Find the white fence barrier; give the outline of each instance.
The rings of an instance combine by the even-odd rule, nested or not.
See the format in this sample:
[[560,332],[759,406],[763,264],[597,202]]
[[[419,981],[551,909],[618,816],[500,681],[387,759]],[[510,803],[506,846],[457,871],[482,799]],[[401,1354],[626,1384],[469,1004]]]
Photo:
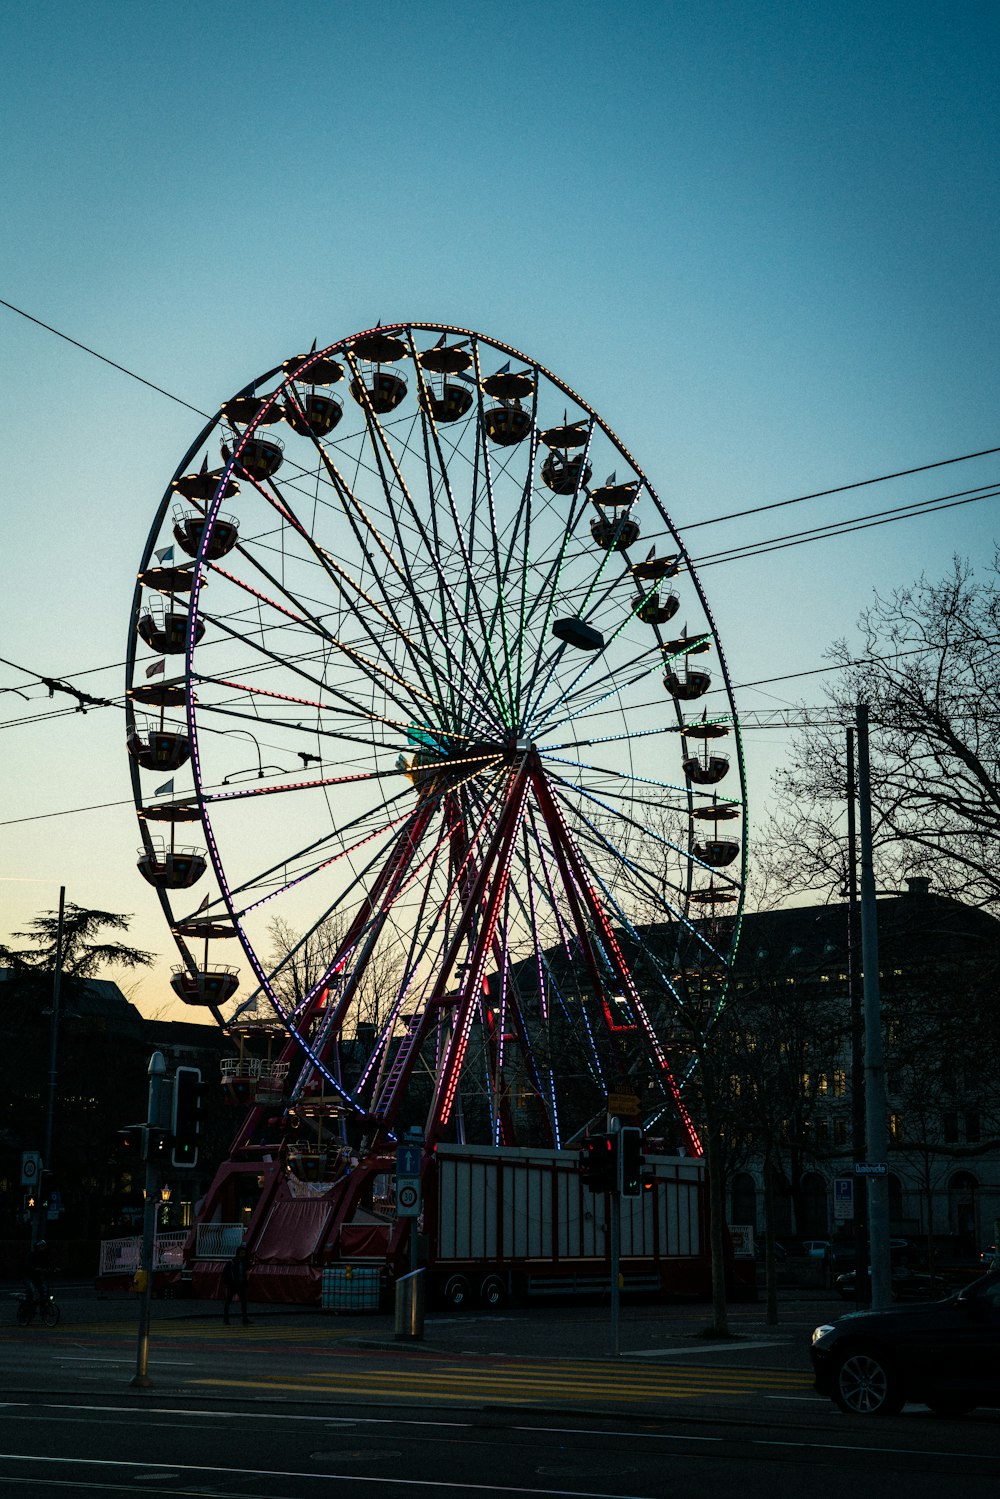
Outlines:
[[245,1226],[241,1223],[214,1223],[198,1224],[196,1238],[195,1259],[226,1260],[231,1258],[243,1242]]
[[[142,1235],[134,1235],[109,1239],[101,1241],[100,1249],[99,1276],[133,1275],[140,1269],[142,1252]],[[188,1236],[186,1232],[158,1234],[154,1242],[153,1270],[181,1269],[183,1246]]]

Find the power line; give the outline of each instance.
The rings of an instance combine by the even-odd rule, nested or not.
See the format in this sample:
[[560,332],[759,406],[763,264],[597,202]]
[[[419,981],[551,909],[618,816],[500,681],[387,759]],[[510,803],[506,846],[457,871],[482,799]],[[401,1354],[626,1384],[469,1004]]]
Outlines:
[[204,412],[162,387],[75,339],[63,332],[35,317],[26,311],[0,298],[0,304],[17,314],[84,352],[200,416],[207,420],[210,414]]
[[746,560],[807,543],[849,535],[856,532],[956,508],[1000,495],[1000,489],[994,486],[983,486],[984,492],[972,491],[960,492],[968,498],[942,497],[938,500],[910,503],[904,506],[846,522],[838,522],[762,542],[753,542],[696,560],[698,567],[702,568],[726,562]]
[[[699,528],[786,507],[872,485],[933,470],[942,467],[1000,453],[1000,447],[994,447],[840,485],[775,502],[770,502],[720,516],[714,516],[690,523],[683,528],[685,534]],[[207,420],[210,415],[169,391],[0,297],[0,304],[13,312],[151,389]]]
[[991,448],[911,468],[854,482],[780,501],[759,505],[725,515],[711,517],[688,524],[682,528],[685,534],[706,525],[717,524],[832,495],[925,472],[942,467],[1000,453],[1000,448]]

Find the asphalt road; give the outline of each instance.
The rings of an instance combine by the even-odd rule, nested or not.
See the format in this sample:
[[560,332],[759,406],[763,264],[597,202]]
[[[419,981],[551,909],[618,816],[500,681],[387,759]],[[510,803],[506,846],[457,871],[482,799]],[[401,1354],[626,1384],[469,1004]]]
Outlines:
[[610,1358],[606,1307],[572,1305],[479,1316],[429,1318],[422,1343],[395,1343],[390,1319],[255,1308],[252,1326],[223,1328],[217,1309],[188,1304],[155,1304],[150,1347],[150,1389],[135,1389],[136,1305],[95,1302],[91,1297],[63,1297],[64,1318],[57,1329],[0,1327],[0,1494],[133,1493],[284,1499],[331,1494],[478,1496],[525,1494],[697,1499],[717,1488],[754,1499],[842,1499],[849,1484],[865,1499],[938,1499],[960,1482],[963,1499],[994,1499],[1000,1479],[1000,1412],[978,1412],[965,1421],[944,1421],[915,1406],[893,1420],[868,1423],[843,1416],[811,1390],[807,1352],[810,1327],[844,1309],[825,1302],[786,1305],[779,1328],[766,1328],[760,1308],[733,1308],[734,1342],[704,1336],[705,1311],[628,1304],[621,1324],[623,1357]]

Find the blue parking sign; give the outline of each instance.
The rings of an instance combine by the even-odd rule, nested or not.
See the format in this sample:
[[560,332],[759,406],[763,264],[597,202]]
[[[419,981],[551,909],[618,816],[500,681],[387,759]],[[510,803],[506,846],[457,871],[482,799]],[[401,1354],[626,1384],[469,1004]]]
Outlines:
[[852,1177],[834,1178],[834,1218],[840,1220],[853,1218],[854,1214],[853,1209],[854,1183]]

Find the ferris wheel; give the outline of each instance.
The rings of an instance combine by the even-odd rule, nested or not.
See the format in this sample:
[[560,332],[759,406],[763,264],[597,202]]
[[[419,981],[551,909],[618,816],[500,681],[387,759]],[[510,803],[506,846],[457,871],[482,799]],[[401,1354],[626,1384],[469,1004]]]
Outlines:
[[745,871],[744,776],[731,686],[709,607],[679,535],[638,463],[588,403],[538,362],[490,336],[443,324],[412,323],[373,328],[287,359],[228,399],[193,441],[157,507],[139,570],[129,634],[127,740],[142,842],[138,870],[157,891],[180,953],[172,984],[178,996],[228,1024],[269,1028],[280,1037],[272,1071],[287,1110],[316,1095],[332,1101],[343,1132],[391,1139],[400,1126],[423,1122],[430,1138],[563,1146],[623,1094],[644,1121],[672,1119],[676,1139],[699,1150],[682,1092],[691,1052],[684,1015],[694,993],[720,1007],[734,955]]

